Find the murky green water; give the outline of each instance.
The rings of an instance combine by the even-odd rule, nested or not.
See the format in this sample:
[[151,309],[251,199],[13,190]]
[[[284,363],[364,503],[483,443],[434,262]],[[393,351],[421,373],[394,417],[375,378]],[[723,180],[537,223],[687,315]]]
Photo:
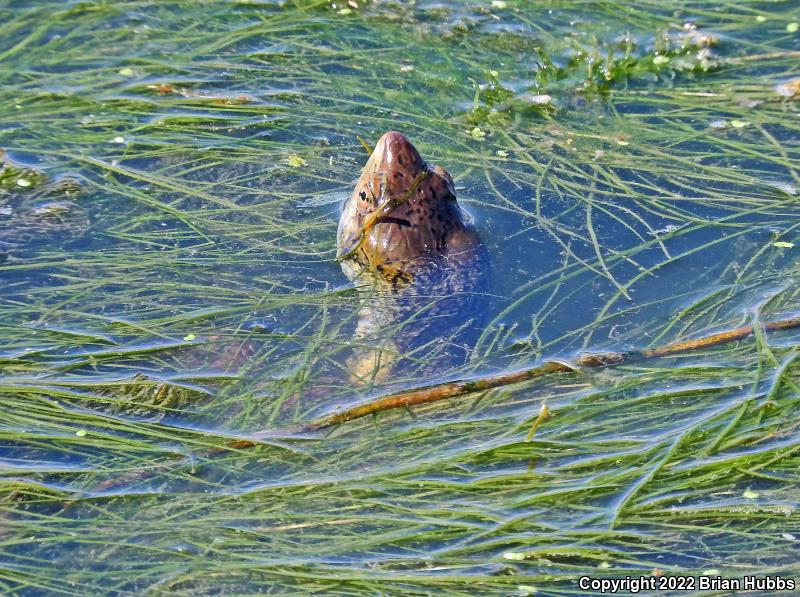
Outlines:
[[[1,445],[0,586],[9,594],[428,594],[585,594],[576,578],[674,574],[798,576],[798,332],[760,332],[739,342],[675,356],[564,375],[354,421],[323,432],[296,431],[316,417],[402,389],[518,369],[592,350],[636,350],[797,315],[800,18],[798,3],[358,2],[0,2],[0,243],[0,423]],[[484,299],[482,327],[468,363],[434,359],[445,343],[409,354],[390,381],[367,388],[350,384],[346,365],[361,300],[334,260],[337,212],[367,157],[357,137],[373,141],[392,128],[407,134],[426,158],[449,169],[491,256],[493,290]],[[545,400],[551,412],[530,441],[524,441]]]

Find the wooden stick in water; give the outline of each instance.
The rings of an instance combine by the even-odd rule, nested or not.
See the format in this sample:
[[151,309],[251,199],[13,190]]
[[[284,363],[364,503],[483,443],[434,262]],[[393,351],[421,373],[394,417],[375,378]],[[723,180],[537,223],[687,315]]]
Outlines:
[[[533,368],[476,379],[450,382],[395,393],[349,409],[320,418],[305,426],[303,430],[315,430],[339,424],[369,415],[388,410],[435,402],[523,382],[555,373],[567,373],[582,368],[594,368],[634,361],[662,357],[710,347],[743,339],[754,332],[754,325],[749,325],[696,339],[671,343],[660,347],[627,352],[586,353],[578,356],[573,364],[555,361],[550,361]],[[763,323],[763,328],[767,331],[785,330],[800,327],[800,316],[787,319]]]

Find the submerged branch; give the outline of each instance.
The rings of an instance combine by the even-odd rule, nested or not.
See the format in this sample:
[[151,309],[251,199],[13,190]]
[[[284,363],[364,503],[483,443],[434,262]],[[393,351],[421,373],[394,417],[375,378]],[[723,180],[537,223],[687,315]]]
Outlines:
[[[315,430],[339,424],[383,411],[439,401],[524,382],[554,373],[567,373],[582,368],[593,368],[672,355],[710,347],[742,339],[754,333],[754,325],[748,325],[696,339],[672,343],[656,348],[625,352],[584,353],[578,356],[573,363],[550,361],[533,368],[466,381],[462,380],[404,391],[377,399],[371,402],[320,418],[305,426],[304,430]],[[764,323],[763,328],[769,332],[800,327],[800,316],[787,319]]]

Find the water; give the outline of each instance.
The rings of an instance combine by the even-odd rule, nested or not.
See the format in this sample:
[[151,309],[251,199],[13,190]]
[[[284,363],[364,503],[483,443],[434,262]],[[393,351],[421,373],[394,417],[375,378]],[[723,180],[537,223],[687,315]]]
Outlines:
[[[795,78],[800,10],[794,5],[667,3],[652,5],[547,3],[371,3],[362,7],[322,2],[214,4],[0,2],[0,144],[11,164],[31,168],[31,187],[0,183],[0,208],[14,206],[14,219],[0,219],[0,326],[3,587],[15,594],[294,592],[372,593],[453,592],[568,594],[579,575],[618,577],[664,571],[737,577],[745,572],[797,575],[797,332],[772,333],[677,357],[585,371],[355,421],[324,432],[297,431],[318,416],[404,388],[519,369],[586,351],[640,349],[797,314],[797,102],[775,88]],[[486,323],[470,361],[426,370],[426,359],[412,360],[383,386],[354,389],[345,372],[360,299],[335,262],[336,197],[347,194],[367,156],[357,137],[373,142],[391,128],[405,132],[426,158],[449,169],[491,256],[493,289],[485,298]],[[68,198],[75,211],[41,218],[34,195],[65,175],[82,176],[82,191]],[[524,441],[544,399],[551,411],[530,442]]]

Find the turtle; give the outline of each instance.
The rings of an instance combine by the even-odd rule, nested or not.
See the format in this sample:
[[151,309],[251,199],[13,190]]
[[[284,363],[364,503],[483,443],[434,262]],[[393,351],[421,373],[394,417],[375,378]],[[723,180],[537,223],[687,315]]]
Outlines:
[[429,165],[405,135],[390,130],[378,140],[350,196],[343,203],[337,233],[337,256],[346,277],[360,289],[361,301],[354,338],[356,347],[347,364],[352,381],[358,383],[386,381],[399,364],[399,355],[418,357],[436,367],[442,360],[428,358],[436,354],[452,362],[467,359],[473,334],[478,329],[491,285],[490,264],[487,251],[471,219],[458,203],[452,176],[442,167]]

